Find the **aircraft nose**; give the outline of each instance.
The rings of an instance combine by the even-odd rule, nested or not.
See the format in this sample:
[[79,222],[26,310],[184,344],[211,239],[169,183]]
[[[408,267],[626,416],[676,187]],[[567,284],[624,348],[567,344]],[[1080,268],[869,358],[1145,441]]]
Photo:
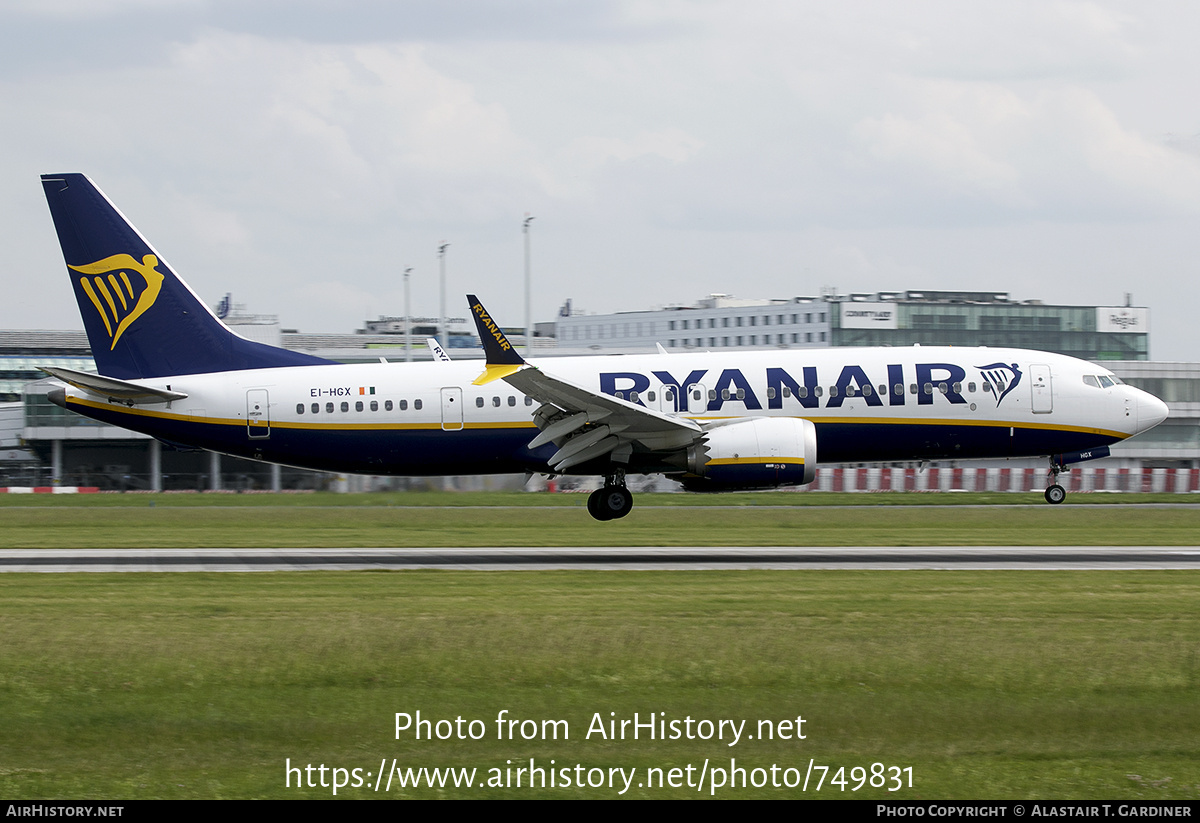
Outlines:
[[1164,421],[1169,416],[1169,411],[1165,402],[1146,392],[1139,390],[1138,395],[1138,432],[1149,430]]

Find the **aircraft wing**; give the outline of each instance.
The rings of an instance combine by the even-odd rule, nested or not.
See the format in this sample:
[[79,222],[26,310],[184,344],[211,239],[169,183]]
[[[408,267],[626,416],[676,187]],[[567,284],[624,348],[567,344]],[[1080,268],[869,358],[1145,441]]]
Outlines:
[[481,385],[498,378],[541,403],[533,419],[541,431],[529,445],[532,450],[552,441],[560,448],[548,461],[554,471],[562,471],[576,465],[607,456],[615,462],[626,462],[635,449],[648,452],[675,451],[688,445],[702,436],[704,430],[694,421],[665,414],[637,404],[590,390],[553,376],[524,362],[475,296],[469,294],[468,298],[487,357],[486,369],[474,383]]

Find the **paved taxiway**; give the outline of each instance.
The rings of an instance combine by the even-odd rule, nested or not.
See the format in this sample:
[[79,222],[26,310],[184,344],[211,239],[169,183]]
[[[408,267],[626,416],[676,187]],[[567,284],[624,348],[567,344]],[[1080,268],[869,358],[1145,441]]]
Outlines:
[[1072,546],[1063,547],[949,547],[663,547],[425,548],[393,549],[172,549],[0,550],[0,572],[194,572],[199,571],[222,572],[330,570],[392,570],[430,568],[490,570],[543,569],[849,569],[1200,569],[1200,546],[1160,547],[1118,547]]

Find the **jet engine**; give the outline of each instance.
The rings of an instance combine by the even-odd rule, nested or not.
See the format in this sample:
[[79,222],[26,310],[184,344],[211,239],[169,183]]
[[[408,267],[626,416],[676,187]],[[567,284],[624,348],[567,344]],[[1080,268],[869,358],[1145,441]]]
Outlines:
[[711,429],[700,442],[687,449],[687,473],[676,478],[690,491],[728,491],[771,488],[784,485],[805,485],[815,480],[817,450],[816,431],[812,421],[796,418],[751,418]]

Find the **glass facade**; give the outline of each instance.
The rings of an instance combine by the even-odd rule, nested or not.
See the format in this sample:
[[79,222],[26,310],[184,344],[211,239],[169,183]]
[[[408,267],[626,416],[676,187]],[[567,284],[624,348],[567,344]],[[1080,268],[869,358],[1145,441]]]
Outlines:
[[[927,302],[896,302],[892,303],[841,302],[833,304],[832,346],[888,346],[935,345],[1011,347],[1053,352],[1092,361],[1120,360],[1143,361],[1149,358],[1149,336],[1147,331],[1102,331],[1097,328],[1097,308],[1001,302],[972,304]],[[884,327],[860,328],[842,322],[844,313],[850,310],[862,310],[873,305],[894,308],[895,318]]]
[[46,373],[40,370],[39,366],[58,366],[84,371],[96,371],[92,357],[34,356],[0,356],[0,402],[8,402],[19,401],[25,384],[47,377]]

